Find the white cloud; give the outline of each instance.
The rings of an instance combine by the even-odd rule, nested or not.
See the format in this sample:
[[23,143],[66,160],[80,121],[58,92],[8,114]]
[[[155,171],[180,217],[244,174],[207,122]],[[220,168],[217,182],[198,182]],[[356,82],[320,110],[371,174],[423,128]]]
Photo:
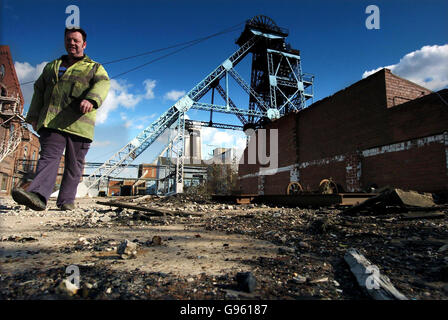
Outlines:
[[133,117],[129,118],[127,113],[121,111],[120,116],[120,117],[123,122],[123,127],[128,128],[140,129],[140,130],[145,128],[149,123],[157,114],[158,113],[154,113],[152,114],[147,116],[143,116]]
[[104,147],[110,145],[111,145],[112,142],[108,140],[106,141],[99,141],[95,140],[91,143],[91,147]]
[[[36,80],[40,75],[42,73],[43,69],[48,62],[46,61],[40,63],[34,66],[27,62],[21,62],[15,61],[14,65],[18,79],[19,79],[19,83],[23,83]],[[24,103],[28,105],[31,101],[34,90],[33,82],[22,86],[21,87],[22,93],[24,97]]]
[[[106,99],[98,110],[97,115],[97,123],[100,124],[104,123],[107,119],[110,112],[120,107],[121,106],[127,109],[132,109],[143,99],[150,99],[154,98],[154,94],[153,90],[156,84],[155,80],[146,79],[143,83],[145,87],[145,94],[134,94],[129,92],[130,85],[125,82],[111,79],[111,86],[108,95]],[[124,124],[126,128],[132,126],[132,122],[128,121]],[[127,117],[125,113],[120,114],[122,120],[127,120]]]
[[185,91],[182,90],[182,91],[171,90],[164,95],[164,99],[175,101],[176,101],[180,98],[185,95]]
[[[385,67],[391,70],[394,74],[407,79],[431,90],[437,91],[448,86],[448,44],[441,46],[437,45],[429,46],[424,46],[420,49],[407,54],[401,58],[399,62]],[[362,77],[364,78],[374,73],[383,68],[382,66],[373,70],[367,71],[364,72]]]
[[235,148],[237,156],[240,156],[244,149],[246,145],[246,140],[245,135],[242,131],[222,130],[216,128],[208,127],[201,128],[202,153],[205,158],[211,153],[213,149],[218,148]]
[[114,79],[111,79],[111,84],[110,89],[107,96],[105,100],[101,106],[98,110],[97,115],[97,123],[104,123],[107,119],[110,112],[116,109],[120,106],[127,108],[132,108],[142,100],[142,96],[138,96],[128,92],[129,87],[125,83],[121,83]]
[[156,84],[156,80],[147,79],[142,83],[144,83],[146,92],[145,95],[145,99],[153,99],[155,96],[153,89],[155,88]]

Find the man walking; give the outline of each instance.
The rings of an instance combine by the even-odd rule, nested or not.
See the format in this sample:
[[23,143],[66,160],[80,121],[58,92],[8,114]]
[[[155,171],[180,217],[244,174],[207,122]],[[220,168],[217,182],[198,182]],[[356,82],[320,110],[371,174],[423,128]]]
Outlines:
[[47,64],[41,75],[34,84],[34,93],[26,119],[40,135],[39,139],[41,147],[40,156],[37,167],[36,176],[26,191],[17,187],[12,192],[12,197],[17,203],[25,205],[34,210],[45,210],[47,202],[53,190],[57,176],[61,156],[65,150],[64,172],[56,204],[63,210],[71,210],[75,208],[74,202],[78,185],[83,171],[84,160],[94,136],[94,129],[97,110],[106,98],[110,85],[109,77],[102,65],[90,59],[84,52],[86,45],[86,32],[80,28],[65,28],[65,47],[67,54]]

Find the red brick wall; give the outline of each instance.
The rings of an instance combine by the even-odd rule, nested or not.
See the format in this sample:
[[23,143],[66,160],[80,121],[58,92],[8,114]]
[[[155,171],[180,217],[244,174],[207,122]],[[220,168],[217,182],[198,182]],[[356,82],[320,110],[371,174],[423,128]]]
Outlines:
[[[16,173],[24,169],[27,170],[28,168],[21,165],[17,168],[17,160],[24,159],[25,147],[27,150],[26,160],[31,160],[34,151],[36,156],[35,160],[38,160],[39,142],[37,137],[27,130],[20,127],[20,123],[17,117],[10,119],[13,114],[13,104],[4,102],[2,108],[2,113],[0,116],[0,122],[2,125],[0,128],[0,144],[5,141],[9,141],[12,126],[13,124],[16,132],[22,129],[23,137],[24,138],[15,151],[4,159],[0,164],[0,172],[3,174],[2,177],[7,179],[7,184],[6,189],[0,191],[0,195],[5,195],[11,192],[12,187],[20,184],[22,176]],[[14,111],[22,115],[24,101],[10,51],[8,46],[4,45],[0,47],[0,65],[5,65],[5,74],[2,80],[0,77],[0,87],[6,90],[6,96],[16,98],[18,95],[20,102]],[[9,121],[4,125],[4,121]]]
[[436,192],[444,190],[448,190],[448,178],[447,174],[445,149],[443,144],[436,143],[413,149],[396,152],[386,153],[374,156],[366,157],[362,159],[362,174],[361,179],[362,185],[367,187],[374,184],[380,187],[388,185],[400,188],[428,192]]
[[387,103],[387,107],[390,108],[395,106],[418,98],[431,93],[431,91],[412,82],[392,74],[390,70],[384,68],[385,72],[386,88]]
[[265,180],[264,193],[267,194],[287,194],[287,188],[290,181],[290,173],[291,172],[287,171],[285,172],[281,172],[274,175],[267,175],[265,176]]
[[[295,113],[289,116],[281,118],[269,124],[265,127],[266,131],[265,135],[266,147],[266,156],[270,158],[271,144],[270,140],[271,134],[271,129],[278,130],[278,167],[281,167],[289,165],[298,161],[296,141],[296,124]],[[243,154],[239,167],[239,176],[243,175],[255,173],[259,171],[260,165],[258,164],[249,164],[248,152],[249,148],[246,148]],[[255,143],[254,149],[256,153],[256,162],[260,163],[258,155],[258,147],[263,139],[259,136],[259,132],[256,130],[255,137],[251,139],[251,143]],[[262,166],[268,168],[269,164]],[[242,160],[245,163],[241,164]]]
[[[394,75],[388,70],[384,69],[323,100],[296,114],[290,114],[270,124],[265,128],[279,128],[279,167],[302,164],[343,155],[347,158],[343,161],[330,161],[324,165],[310,165],[300,170],[300,182],[305,189],[316,190],[320,181],[325,178],[332,178],[346,190],[358,191],[374,183],[381,187],[387,185],[422,191],[435,192],[448,188],[447,166],[444,142],[400,152],[391,152],[365,158],[359,157],[357,161],[350,159],[350,155],[368,149],[440,134],[448,130],[448,108],[437,95],[426,89]],[[288,185],[290,179],[289,171],[265,178],[265,194],[284,194],[283,188]],[[242,193],[253,193],[257,185],[257,178],[241,180]],[[240,165],[239,175],[258,172],[259,165]],[[411,101],[401,100],[402,104],[398,105],[398,96],[416,99]],[[361,162],[361,172],[352,165]],[[438,92],[446,98],[448,90]],[[360,172],[361,180],[356,182]],[[353,169],[346,169],[349,164]]]
[[[141,164],[140,166],[139,164],[138,174],[139,178],[156,178],[157,174],[157,167],[151,164]],[[145,173],[146,171],[146,175]]]
[[9,46],[1,45],[0,48],[0,65],[5,65],[5,74],[4,78],[0,82],[0,86],[4,87],[7,91],[7,95],[10,96],[16,97],[16,94],[18,94],[20,98],[21,102],[18,112],[23,113],[23,97],[22,93],[20,89],[20,85],[16,74],[13,62],[9,48]]
[[258,194],[258,177],[249,177],[251,178],[247,178],[239,180],[238,181],[239,188],[242,194]]
[[304,169],[300,169],[300,181],[302,188],[306,191],[317,191],[319,187],[319,183],[324,179],[332,178],[336,183],[340,184],[344,183],[343,188],[346,189],[345,181],[346,173],[346,165],[345,160],[341,162],[333,162],[323,166],[310,166]]
[[[443,132],[448,130],[448,106],[444,105],[440,98],[437,94],[432,94],[427,96],[411,101],[387,110],[388,118],[388,127],[389,127],[387,139],[390,141],[404,141],[419,137],[423,137]],[[448,91],[448,90],[443,90],[442,95],[445,91],[445,101]]]
[[385,120],[385,95],[384,72],[381,71],[331,96],[316,103],[299,113],[298,126],[299,152],[301,162],[319,159],[352,152],[357,149],[361,149],[371,146],[389,143],[381,133],[386,131],[388,124]]
[[[278,129],[278,166],[281,167],[287,166],[297,162],[298,160],[297,142],[296,123],[296,113],[293,113],[288,116],[281,118],[265,127],[269,130],[272,129]],[[268,139],[269,142],[267,148],[268,151],[271,150],[270,145],[270,140]],[[268,130],[266,134],[269,138],[270,136]]]

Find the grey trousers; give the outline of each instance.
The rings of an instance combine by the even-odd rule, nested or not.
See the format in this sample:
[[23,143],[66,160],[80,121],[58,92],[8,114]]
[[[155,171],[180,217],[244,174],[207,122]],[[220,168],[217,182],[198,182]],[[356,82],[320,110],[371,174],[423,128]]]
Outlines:
[[38,194],[47,201],[51,195],[55,184],[62,155],[65,148],[65,153],[64,172],[56,204],[59,207],[65,204],[74,203],[77,189],[84,167],[84,160],[90,146],[90,140],[74,135],[46,128],[42,128],[38,132],[40,136],[39,140],[41,147],[40,156],[37,167],[36,175],[27,190]]

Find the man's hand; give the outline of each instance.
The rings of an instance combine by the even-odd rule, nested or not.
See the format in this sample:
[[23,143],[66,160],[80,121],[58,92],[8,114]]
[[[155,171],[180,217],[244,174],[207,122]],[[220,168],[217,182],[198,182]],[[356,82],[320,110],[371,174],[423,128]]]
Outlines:
[[93,107],[93,104],[89,101],[85,99],[81,101],[80,106],[80,111],[84,114],[89,112],[92,111]]

